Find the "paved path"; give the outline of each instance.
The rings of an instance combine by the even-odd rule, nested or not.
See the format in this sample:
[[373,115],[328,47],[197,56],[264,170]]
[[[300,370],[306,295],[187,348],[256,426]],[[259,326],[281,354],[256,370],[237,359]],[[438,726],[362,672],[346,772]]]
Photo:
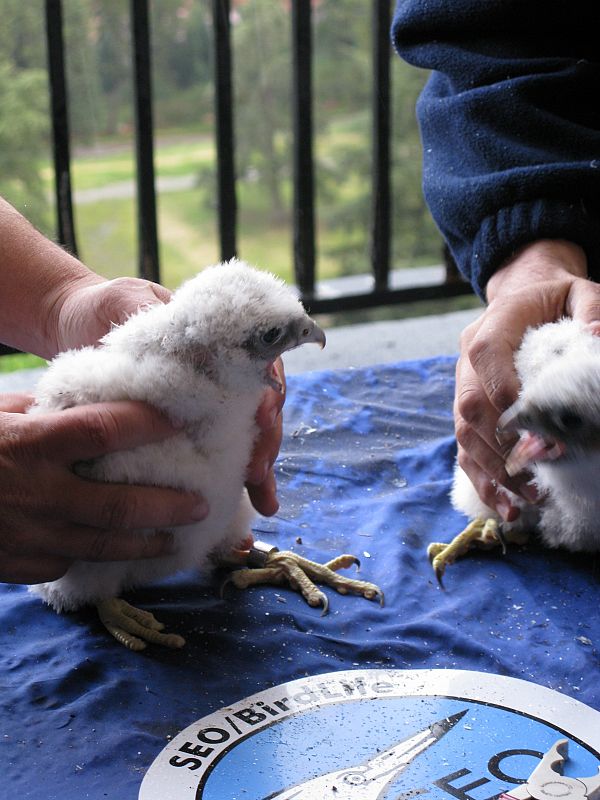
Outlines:
[[[133,180],[110,183],[104,186],[78,190],[74,190],[74,202],[78,205],[84,205],[102,201],[106,201],[118,199],[133,199],[136,195],[136,186]],[[198,176],[194,173],[186,175],[158,177],[156,183],[158,193],[183,191],[195,188],[198,183]]]

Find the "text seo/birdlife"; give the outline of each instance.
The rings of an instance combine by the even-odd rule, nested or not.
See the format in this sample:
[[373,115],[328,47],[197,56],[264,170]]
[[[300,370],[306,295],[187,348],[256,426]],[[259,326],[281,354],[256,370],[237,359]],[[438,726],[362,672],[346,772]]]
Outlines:
[[304,707],[318,705],[320,701],[329,703],[344,699],[362,697],[371,697],[388,694],[394,691],[394,684],[379,680],[367,683],[364,678],[358,677],[353,680],[327,680],[315,685],[306,684],[300,687],[300,691],[291,696],[282,696],[267,703],[262,701],[234,710],[222,717],[229,727],[207,727],[198,730],[196,737],[200,744],[185,741],[179,748],[180,755],[175,755],[168,760],[173,767],[195,770],[203,766],[203,759],[214,758],[224,747],[228,747],[238,738],[244,736],[255,726],[264,724],[271,718],[287,716]]

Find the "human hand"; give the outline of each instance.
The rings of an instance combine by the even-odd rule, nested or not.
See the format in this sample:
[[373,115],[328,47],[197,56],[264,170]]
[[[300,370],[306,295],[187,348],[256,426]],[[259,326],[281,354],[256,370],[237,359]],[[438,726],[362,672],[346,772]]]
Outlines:
[[72,469],[73,463],[116,451],[163,440],[177,432],[159,412],[144,403],[126,401],[76,407],[56,413],[26,415],[24,411],[33,399],[26,395],[0,395],[0,581],[11,583],[36,583],[58,579],[64,574],[73,560],[108,561],[158,557],[171,552],[172,536],[164,531],[150,537],[139,535],[136,530],[146,528],[168,528],[204,518],[208,511],[205,500],[192,493],[160,488],[93,482],[77,476]]
[[83,263],[40,233],[12,206],[0,197],[0,297],[2,301],[2,313],[0,317],[0,340],[7,345],[50,359],[62,350],[93,344],[111,328],[112,324],[122,322],[142,305],[168,301],[171,293],[163,287],[138,278],[121,278],[109,281],[87,268]]
[[171,292],[163,286],[142,279],[125,277],[107,281],[92,273],[74,284],[63,287],[53,318],[54,324],[53,339],[56,343],[56,352],[86,345],[93,345],[110,330],[113,324],[120,324],[140,308],[160,302],[167,303],[171,296]]
[[273,469],[273,465],[278,455],[282,439],[282,410],[285,400],[285,374],[282,360],[278,358],[273,366],[274,377],[283,385],[280,393],[270,388],[266,390],[263,400],[257,412],[256,420],[260,433],[254,447],[250,464],[248,468],[246,486],[251,501],[256,510],[265,516],[271,516],[276,513],[279,507],[276,495],[276,482]]
[[530,502],[538,500],[529,473],[510,478],[505,470],[505,459],[514,444],[514,440],[499,442],[495,436],[499,415],[516,400],[520,385],[514,367],[514,355],[527,328],[560,319],[564,316],[576,318],[589,325],[595,333],[600,334],[600,285],[588,280],[585,254],[577,245],[559,240],[538,241],[523,249],[491,277],[487,287],[488,305],[482,316],[464,330],[457,364],[454,412],[459,464],[468,475],[482,500],[508,522],[519,516],[519,509],[497,488],[503,486]]

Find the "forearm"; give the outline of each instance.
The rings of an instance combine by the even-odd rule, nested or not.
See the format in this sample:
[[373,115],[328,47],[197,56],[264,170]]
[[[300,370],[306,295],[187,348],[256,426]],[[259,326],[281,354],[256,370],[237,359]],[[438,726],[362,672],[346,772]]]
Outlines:
[[401,57],[418,66],[435,70],[417,106],[424,148],[424,188],[428,204],[460,267],[482,297],[489,277],[522,246],[540,239],[564,239],[578,244],[587,255],[593,278],[600,262],[600,175],[597,158],[600,147],[600,114],[592,99],[600,87],[600,68],[587,27],[596,11],[589,0],[574,0],[574,6],[538,0],[458,0],[450,4],[442,0],[400,0],[393,34]]
[[46,357],[52,357],[58,350],[58,317],[63,299],[74,286],[88,286],[103,283],[104,279],[86,268],[82,263],[42,235],[8,203],[0,197],[0,341],[11,346]]

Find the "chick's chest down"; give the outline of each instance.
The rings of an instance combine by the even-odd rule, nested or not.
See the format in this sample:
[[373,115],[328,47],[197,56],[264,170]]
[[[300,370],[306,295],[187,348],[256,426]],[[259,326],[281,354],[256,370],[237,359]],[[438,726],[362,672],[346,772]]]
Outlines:
[[[34,588],[57,610],[72,610],[88,602],[98,603],[123,591],[190,567],[208,567],[211,553],[239,544],[246,534],[253,514],[244,489],[244,475],[257,432],[254,418],[265,387],[258,369],[238,372],[236,382],[223,382],[217,373],[201,371],[187,356],[182,359],[160,350],[138,354],[125,349],[126,339],[111,347],[110,342],[102,348],[71,351],[57,358],[40,384],[33,413],[60,409],[79,404],[126,399],[145,401],[161,410],[181,428],[181,432],[160,442],[106,455],[101,458],[74,465],[77,473],[92,480],[162,486],[197,492],[206,499],[210,511],[204,520],[172,529],[175,552],[171,555],[143,561],[102,563],[75,562],[61,579]],[[152,324],[152,317],[147,314],[145,323]],[[139,535],[152,535],[153,531],[141,531]]]
[[[75,471],[91,480],[164,486],[199,492],[209,503],[208,517],[194,524],[173,528],[174,553],[160,558],[130,562],[75,562],[61,579],[33,587],[56,611],[71,610],[90,602],[97,605],[103,623],[117,639],[132,649],[142,649],[148,641],[179,648],[184,642],[181,636],[160,633],[162,626],[147,612],[136,609],[117,597],[123,592],[186,568],[212,566],[211,557],[225,555],[248,538],[253,511],[243,483],[257,432],[255,413],[268,386],[278,387],[271,374],[272,363],[285,351],[308,342],[324,345],[325,335],[306,313],[294,293],[278,279],[235,261],[209,268],[177,290],[169,304],[142,309],[121,326],[112,330],[96,349],[89,347],[58,355],[39,384],[32,413],[55,411],[92,402],[130,399],[145,401],[163,411],[182,430],[162,442],[112,454],[74,465]],[[353,591],[372,597],[379,591],[370,584],[341,578],[329,570],[326,576],[340,592]],[[293,584],[303,586],[296,578],[298,564],[292,564]],[[331,569],[350,564],[346,558]],[[154,531],[146,530],[139,535],[151,536]]]
[[429,554],[439,579],[447,565],[473,547],[496,547],[501,540],[523,542],[529,532],[535,531],[545,546],[576,551],[600,551],[600,339],[578,321],[565,319],[528,330],[515,357],[515,367],[522,386],[518,399],[500,418],[499,429],[505,432],[518,432],[520,437],[506,460],[506,470],[510,476],[528,470],[540,497],[539,503],[531,504],[500,486],[497,491],[509,495],[512,504],[520,509],[520,515],[514,523],[506,523],[481,500],[466,473],[457,464],[451,495],[453,506],[470,518],[469,526],[449,544],[433,543],[429,548]]

